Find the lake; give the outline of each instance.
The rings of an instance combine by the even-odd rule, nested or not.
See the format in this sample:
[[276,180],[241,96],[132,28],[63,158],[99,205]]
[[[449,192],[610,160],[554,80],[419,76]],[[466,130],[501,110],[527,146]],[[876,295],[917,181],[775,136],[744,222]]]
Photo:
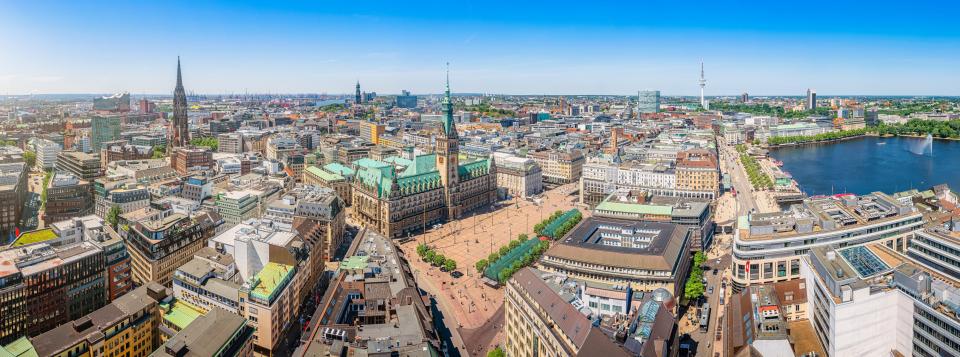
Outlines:
[[926,140],[922,138],[892,137],[888,138],[864,137],[839,142],[782,148],[770,151],[770,156],[785,163],[782,168],[793,176],[803,191],[809,195],[840,193],[864,194],[876,191],[891,193],[907,190],[911,188],[926,189],[936,184],[947,183],[953,189],[960,189],[960,141],[932,140],[932,157],[929,153],[921,154]]

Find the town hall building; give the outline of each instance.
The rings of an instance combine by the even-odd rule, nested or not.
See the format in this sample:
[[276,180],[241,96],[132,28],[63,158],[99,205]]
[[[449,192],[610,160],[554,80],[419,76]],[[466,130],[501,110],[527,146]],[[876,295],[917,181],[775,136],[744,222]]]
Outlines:
[[354,162],[357,170],[353,184],[352,207],[352,218],[366,227],[377,231],[386,237],[397,238],[406,237],[415,232],[421,232],[431,225],[459,218],[465,213],[496,203],[497,192],[496,179],[496,167],[491,159],[469,159],[460,156],[458,134],[454,122],[448,75],[445,95],[441,102],[445,112],[441,130],[437,137],[434,153],[417,156],[410,160],[399,157],[389,157],[383,160],[362,159]]

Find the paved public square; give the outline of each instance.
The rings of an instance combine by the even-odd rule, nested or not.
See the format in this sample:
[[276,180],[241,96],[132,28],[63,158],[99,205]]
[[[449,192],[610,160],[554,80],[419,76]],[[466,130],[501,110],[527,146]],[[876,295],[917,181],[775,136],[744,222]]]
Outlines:
[[[528,200],[516,199],[501,202],[497,208],[468,215],[457,221],[452,221],[402,244],[401,248],[411,260],[411,264],[423,289],[437,296],[438,301],[447,312],[453,314],[460,327],[468,329],[480,327],[496,312],[503,302],[503,289],[494,289],[483,284],[474,264],[525,232],[533,239],[533,226],[557,210],[568,210],[575,207],[578,200],[575,182],[544,192],[539,199]],[[416,253],[416,246],[424,242],[438,252],[457,262],[457,270],[465,274],[459,278],[421,261]],[[590,213],[580,209],[586,215]]]

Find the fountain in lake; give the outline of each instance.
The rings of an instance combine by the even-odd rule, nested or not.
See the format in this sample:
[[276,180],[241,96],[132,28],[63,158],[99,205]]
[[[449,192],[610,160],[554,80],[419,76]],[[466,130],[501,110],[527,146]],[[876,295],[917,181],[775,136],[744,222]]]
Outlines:
[[907,143],[906,149],[911,152],[917,155],[926,156],[933,156],[933,139],[931,134],[927,134],[927,136],[922,140],[912,140]]

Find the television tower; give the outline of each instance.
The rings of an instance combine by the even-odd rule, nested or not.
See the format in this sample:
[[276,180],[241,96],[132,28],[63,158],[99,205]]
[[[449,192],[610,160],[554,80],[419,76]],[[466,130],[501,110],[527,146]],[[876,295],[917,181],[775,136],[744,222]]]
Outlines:
[[703,61],[701,58],[701,72],[699,81],[700,91],[700,101],[701,107],[706,108],[706,105],[704,97],[704,90],[706,83],[706,81],[704,73],[704,68]]

